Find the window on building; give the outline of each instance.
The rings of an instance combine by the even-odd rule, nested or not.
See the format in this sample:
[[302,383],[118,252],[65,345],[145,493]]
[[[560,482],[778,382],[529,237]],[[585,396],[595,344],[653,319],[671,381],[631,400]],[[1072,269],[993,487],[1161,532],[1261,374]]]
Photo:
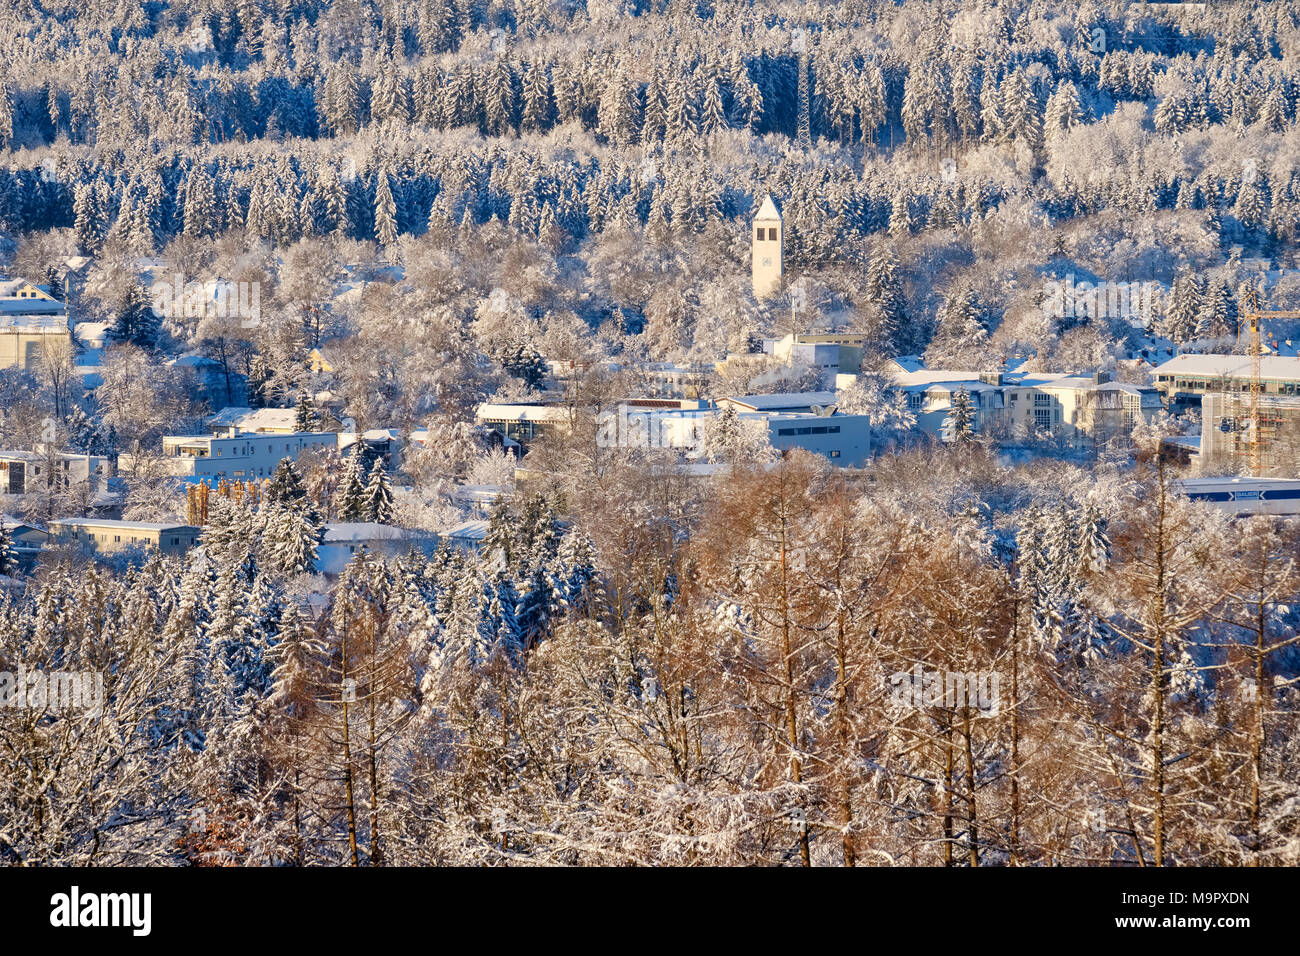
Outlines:
[[1051,410],[1048,408],[1034,408],[1034,415],[1035,427],[1042,429],[1050,429],[1052,420],[1051,415]]
[[756,238],[761,241],[766,239],[766,232],[765,228],[759,227],[756,231]]

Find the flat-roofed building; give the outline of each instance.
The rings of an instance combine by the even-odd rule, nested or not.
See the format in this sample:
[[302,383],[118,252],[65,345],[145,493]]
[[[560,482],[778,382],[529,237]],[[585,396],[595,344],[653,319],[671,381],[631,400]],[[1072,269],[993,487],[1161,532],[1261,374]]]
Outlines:
[[[833,404],[824,407],[814,404],[820,411],[755,410],[733,401],[729,406],[736,409],[736,419],[745,427],[766,436],[768,443],[779,452],[800,448],[822,455],[838,466],[855,467],[862,465],[870,455],[872,431],[869,416],[835,414]],[[649,407],[648,403],[628,403],[601,414],[596,441],[603,447],[652,448],[673,449],[688,458],[696,457],[704,446],[708,430],[728,403],[711,406],[701,405],[690,407],[684,402],[678,407]],[[790,403],[789,398],[775,397],[774,405],[782,407]]]
[[34,492],[43,487],[67,487],[75,483],[87,483],[97,492],[112,475],[112,467],[107,457],[58,452],[49,454],[29,451],[0,451],[0,494],[20,495]]
[[779,339],[767,339],[763,341],[763,352],[792,366],[798,366],[817,370],[821,374],[823,383],[832,383],[838,374],[855,374],[859,372],[867,338],[859,333],[790,333]]
[[297,408],[267,408],[227,407],[207,419],[206,424],[215,435],[229,436],[245,433],[286,435],[296,433]]
[[836,405],[836,394],[832,391],[810,391],[802,392],[743,395],[720,399],[719,406],[733,405],[740,412],[791,413],[808,413]]
[[[242,433],[231,436],[166,436],[162,439],[163,465],[169,475],[186,478],[248,481],[270,478],[282,458],[296,461],[303,452],[337,448],[338,436],[330,431],[309,433],[269,434]],[[132,472],[137,463],[135,455],[120,455],[119,471]]]
[[[1156,367],[1152,373],[1155,384],[1171,411],[1182,412],[1199,407],[1202,394],[1250,391],[1251,363],[1249,356],[1235,355],[1181,354]],[[1300,396],[1300,357],[1269,355],[1260,358],[1261,393],[1266,396]]]
[[80,545],[88,551],[104,554],[135,549],[154,549],[165,555],[182,555],[194,547],[198,540],[200,528],[182,524],[142,522],[92,518],[66,518],[50,521],[51,543]]

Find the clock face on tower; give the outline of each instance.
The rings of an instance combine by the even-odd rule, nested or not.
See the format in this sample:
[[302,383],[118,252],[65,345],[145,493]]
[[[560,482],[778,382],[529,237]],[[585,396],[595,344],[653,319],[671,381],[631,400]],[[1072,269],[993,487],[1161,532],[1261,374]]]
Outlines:
[[770,267],[772,264],[772,260],[770,257],[766,257],[761,260],[761,264],[765,267]]

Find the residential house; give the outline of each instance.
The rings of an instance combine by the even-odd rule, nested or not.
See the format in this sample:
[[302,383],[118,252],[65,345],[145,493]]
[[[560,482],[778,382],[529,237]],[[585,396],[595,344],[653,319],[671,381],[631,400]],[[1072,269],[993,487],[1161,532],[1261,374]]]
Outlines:
[[38,555],[48,542],[49,535],[47,531],[20,518],[4,514],[0,520],[21,568],[30,568]]

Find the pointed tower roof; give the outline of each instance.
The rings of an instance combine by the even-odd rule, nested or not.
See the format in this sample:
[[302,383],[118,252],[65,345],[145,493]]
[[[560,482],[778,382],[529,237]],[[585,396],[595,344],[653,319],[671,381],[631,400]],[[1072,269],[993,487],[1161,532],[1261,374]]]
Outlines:
[[766,194],[758,212],[755,217],[755,221],[781,221],[781,216],[770,194]]

